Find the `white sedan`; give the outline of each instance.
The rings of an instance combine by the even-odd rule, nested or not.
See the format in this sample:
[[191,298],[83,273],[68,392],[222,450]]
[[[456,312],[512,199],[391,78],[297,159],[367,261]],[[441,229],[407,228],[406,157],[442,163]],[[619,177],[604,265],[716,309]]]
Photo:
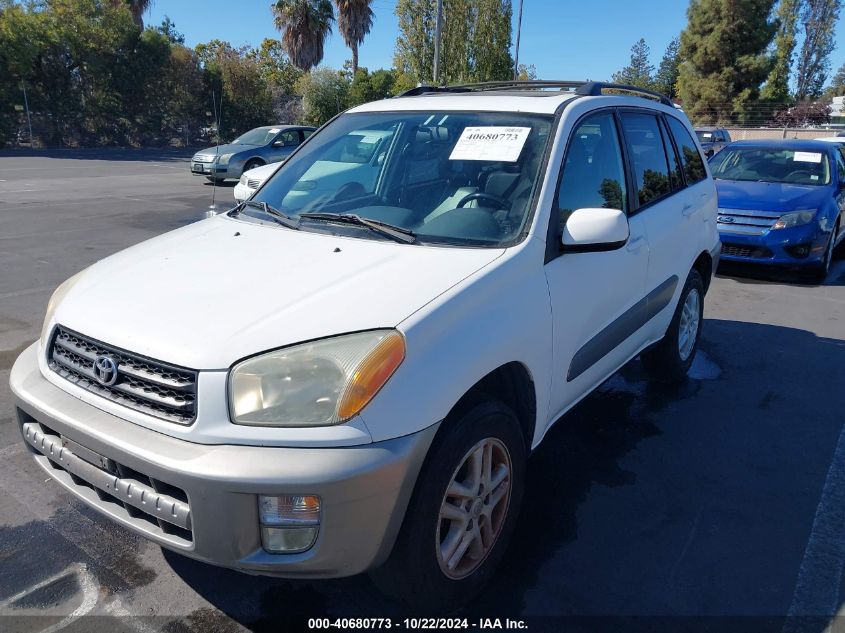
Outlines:
[[281,164],[277,163],[271,163],[257,167],[243,173],[234,189],[234,198],[239,203],[249,198],[276,170]]
[[840,136],[836,135],[838,136],[818,138],[814,140],[829,142],[833,143],[837,143],[841,145],[845,145],[845,136]]

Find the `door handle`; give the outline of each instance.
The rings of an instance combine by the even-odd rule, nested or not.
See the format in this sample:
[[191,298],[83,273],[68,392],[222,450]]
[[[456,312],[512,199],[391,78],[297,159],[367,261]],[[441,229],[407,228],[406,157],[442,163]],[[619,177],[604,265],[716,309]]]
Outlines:
[[625,249],[630,252],[636,252],[641,248],[645,241],[642,236],[639,236],[629,241]]

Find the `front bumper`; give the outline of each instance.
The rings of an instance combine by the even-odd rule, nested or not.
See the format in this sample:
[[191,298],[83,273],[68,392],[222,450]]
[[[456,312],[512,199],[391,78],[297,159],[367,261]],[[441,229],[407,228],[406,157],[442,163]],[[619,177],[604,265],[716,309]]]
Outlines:
[[[830,234],[821,231],[815,222],[807,225],[788,229],[770,230],[761,235],[746,235],[720,230],[720,238],[722,243],[721,262],[740,262],[767,265],[797,267],[818,265],[823,258]],[[799,249],[806,249],[806,255],[798,256]]]
[[[39,372],[36,343],[20,356],[11,370],[10,383],[15,398],[17,418],[28,447],[44,470],[83,502],[160,545],[205,562],[252,573],[284,577],[319,578],[350,576],[381,564],[390,553],[426,453],[436,431],[437,424],[412,435],[363,446],[338,448],[286,448],[195,444],[143,428],[83,402],[47,381]],[[322,518],[316,542],[310,550],[296,554],[270,554],[262,550],[257,510],[257,494],[313,494],[321,497]]]
[[191,173],[196,176],[214,177],[220,179],[235,179],[240,177],[241,173],[241,168],[231,162],[225,165],[216,165],[214,161],[200,161],[192,158],[190,165]]

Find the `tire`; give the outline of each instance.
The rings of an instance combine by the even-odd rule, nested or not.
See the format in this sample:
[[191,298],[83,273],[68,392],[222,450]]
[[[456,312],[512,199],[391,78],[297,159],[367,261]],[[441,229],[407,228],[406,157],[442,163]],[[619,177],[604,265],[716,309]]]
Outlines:
[[839,230],[839,222],[837,221],[827,246],[824,257],[822,261],[817,268],[813,269],[810,275],[812,281],[820,284],[824,282],[828,275],[831,267],[835,248],[835,240]]
[[[521,504],[525,474],[526,448],[518,420],[512,410],[498,400],[479,400],[450,415],[433,443],[419,476],[396,543],[389,559],[382,567],[371,572],[374,582],[385,593],[420,611],[436,610],[439,614],[469,600],[479,592],[492,576],[504,553],[515,526]],[[481,495],[462,499],[445,493],[452,483],[467,484],[460,491],[465,495],[473,478],[470,463],[488,447],[492,459],[482,459],[483,463],[492,462],[500,467],[490,469],[494,479],[502,476],[501,464],[509,464],[508,476],[491,489],[482,490]],[[451,518],[441,518],[441,511],[449,504]],[[457,564],[449,570],[449,550]],[[468,538],[471,543],[469,547],[463,547]],[[449,543],[457,544],[455,549],[449,548]],[[466,553],[459,556],[462,546]]]
[[216,178],[208,176],[205,177],[208,181],[218,185],[222,184],[225,180],[225,178]]
[[674,314],[666,333],[662,339],[641,354],[641,360],[647,372],[652,379],[663,382],[678,383],[684,380],[696,354],[703,318],[704,287],[702,278],[697,270],[693,269],[689,274],[681,294]]
[[242,174],[254,168],[259,167],[264,165],[265,163],[259,159],[252,159],[246,163],[242,172]]

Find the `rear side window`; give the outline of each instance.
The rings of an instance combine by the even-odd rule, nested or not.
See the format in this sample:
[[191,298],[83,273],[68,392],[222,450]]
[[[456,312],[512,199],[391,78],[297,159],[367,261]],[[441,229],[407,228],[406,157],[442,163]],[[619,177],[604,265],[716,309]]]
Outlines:
[[672,144],[671,138],[666,128],[665,123],[661,121],[660,126],[661,134],[666,154],[669,158],[670,168],[670,185],[672,190],[676,191],[684,187],[684,183],[680,159]]
[[658,124],[658,119],[655,115],[626,112],[622,114],[622,125],[632,161],[638,200],[640,205],[645,205],[666,195],[671,192],[668,162]]
[[571,137],[558,190],[558,203],[561,227],[572,211],[583,208],[610,208],[627,211],[627,197],[622,156],[616,124],[612,113],[604,112],[586,118],[578,126]]
[[682,158],[684,172],[686,176],[687,184],[691,185],[706,178],[706,171],[699,152],[691,136],[684,125],[674,117],[668,116],[667,118],[671,132]]

